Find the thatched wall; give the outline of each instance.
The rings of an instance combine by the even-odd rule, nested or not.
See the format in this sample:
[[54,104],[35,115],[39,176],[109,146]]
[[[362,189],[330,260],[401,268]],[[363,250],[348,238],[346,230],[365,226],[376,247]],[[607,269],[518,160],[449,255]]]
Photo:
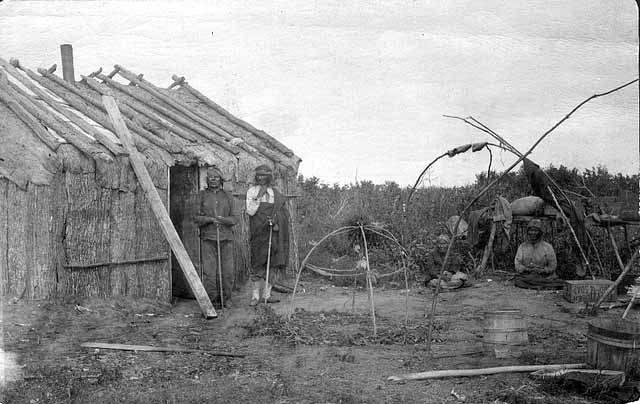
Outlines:
[[[169,301],[171,294],[171,286],[168,257],[169,249],[141,188],[137,186],[136,179],[126,159],[107,165],[97,165],[69,145],[62,145],[58,151],[64,167],[48,185],[34,185],[29,183],[26,189],[22,189],[6,179],[0,179],[0,220],[6,230],[0,237],[0,271],[3,281],[3,294],[14,295],[35,299],[67,295],[94,297],[119,296],[146,297]],[[165,204],[167,200],[167,172],[161,165],[149,164],[148,168]]]

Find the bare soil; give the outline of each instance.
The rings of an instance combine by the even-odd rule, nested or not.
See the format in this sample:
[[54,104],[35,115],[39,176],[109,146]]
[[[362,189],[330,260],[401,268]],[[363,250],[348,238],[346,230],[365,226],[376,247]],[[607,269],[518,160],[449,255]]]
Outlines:
[[[411,288],[406,301],[404,290],[375,288],[375,301],[377,334],[374,338],[366,290],[334,286],[321,280],[307,281],[295,300],[296,311],[291,322],[285,323],[290,295],[280,295],[282,302],[251,309],[248,290],[238,291],[231,308],[220,311],[218,319],[204,320],[195,300],[179,300],[168,306],[149,301],[113,300],[26,302],[14,298],[3,300],[2,316],[5,380],[0,403],[421,403],[461,403],[463,395],[466,403],[610,403],[625,402],[611,392],[591,391],[585,386],[565,386],[538,382],[525,373],[395,383],[387,381],[388,376],[437,369],[455,369],[528,364],[575,363],[585,362],[587,322],[594,318],[581,315],[582,305],[565,302],[560,292],[516,289],[509,280],[482,279],[472,287],[441,294],[436,313],[431,359],[426,352],[427,317],[433,292],[420,287]],[[526,315],[530,343],[518,359],[498,359],[481,344],[485,311],[518,308]],[[81,348],[83,341],[192,348],[204,351],[188,353],[127,351]],[[214,356],[207,350],[247,354],[244,358]],[[620,317],[624,307],[600,312],[601,317]],[[640,317],[634,309],[628,318],[637,321]]]

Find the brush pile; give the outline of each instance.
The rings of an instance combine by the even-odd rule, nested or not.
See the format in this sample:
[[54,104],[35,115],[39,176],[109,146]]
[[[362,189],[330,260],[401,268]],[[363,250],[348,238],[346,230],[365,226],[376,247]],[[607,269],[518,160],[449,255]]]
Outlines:
[[[294,346],[300,345],[357,346],[380,344],[388,345],[395,344],[425,344],[427,335],[427,323],[406,326],[394,322],[387,318],[378,316],[379,323],[376,336],[372,335],[370,330],[371,324],[369,315],[334,311],[310,312],[298,308],[288,322],[281,316],[277,315],[272,308],[265,306],[259,306],[257,316],[253,322],[245,326],[248,332],[248,337],[261,336],[273,336],[275,340]],[[435,330],[443,330],[444,324],[438,323]]]

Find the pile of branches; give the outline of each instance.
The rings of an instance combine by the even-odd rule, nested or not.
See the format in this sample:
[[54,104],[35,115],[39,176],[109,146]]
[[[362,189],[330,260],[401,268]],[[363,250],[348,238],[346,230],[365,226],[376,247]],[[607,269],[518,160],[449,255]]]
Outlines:
[[[400,324],[396,324],[384,317],[380,318],[380,323],[377,334],[373,336],[370,331],[370,320],[369,315],[335,311],[310,312],[303,309],[297,309],[289,321],[276,314],[273,309],[267,306],[260,306],[256,317],[253,322],[245,326],[248,331],[248,337],[263,336],[272,336],[275,340],[292,346],[303,345],[354,346],[362,346],[380,344],[386,345],[399,344],[426,344],[428,327],[427,323],[407,326]],[[440,331],[444,328],[443,324],[437,324],[436,328]]]

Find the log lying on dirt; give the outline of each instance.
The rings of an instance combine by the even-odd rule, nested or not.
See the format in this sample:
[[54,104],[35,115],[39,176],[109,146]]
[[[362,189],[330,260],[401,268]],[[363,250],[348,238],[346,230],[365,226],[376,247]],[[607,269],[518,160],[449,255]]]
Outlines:
[[531,372],[541,370],[581,369],[588,367],[584,362],[577,364],[538,365],[509,366],[487,368],[469,369],[440,370],[406,374],[397,376],[389,376],[388,381],[420,380],[449,377],[458,377],[473,376],[497,374],[501,373],[524,372]]
[[143,345],[116,344],[108,343],[90,342],[81,344],[81,347],[90,348],[120,350],[157,352],[176,352],[199,353],[206,353],[214,356],[237,357],[241,358],[246,356],[246,354],[215,351],[176,347],[158,347]]

